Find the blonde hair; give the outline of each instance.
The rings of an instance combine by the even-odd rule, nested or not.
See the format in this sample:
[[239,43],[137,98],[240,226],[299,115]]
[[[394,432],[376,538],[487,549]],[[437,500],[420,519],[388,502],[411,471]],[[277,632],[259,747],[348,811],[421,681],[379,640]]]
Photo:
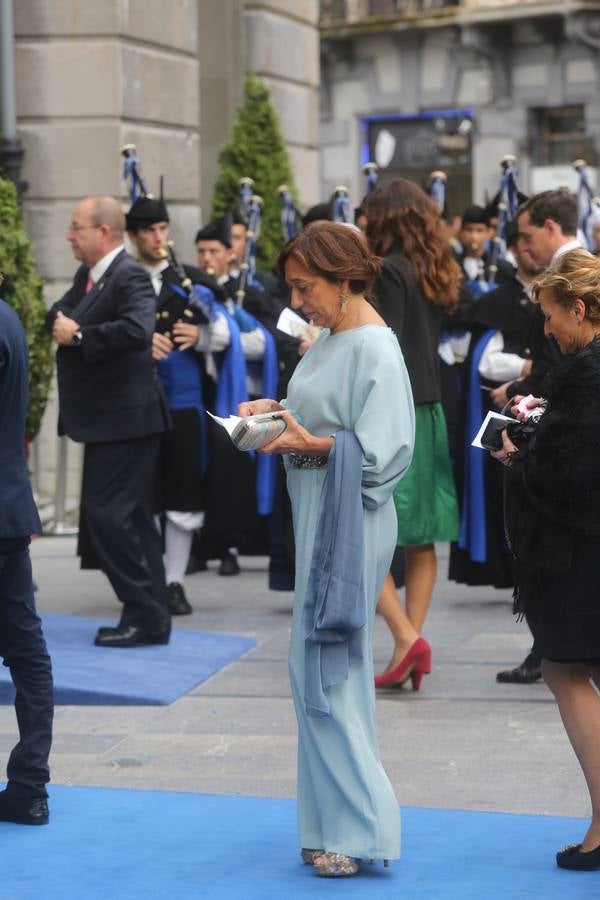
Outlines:
[[585,304],[586,318],[595,325],[600,324],[600,260],[584,249],[575,249],[561,255],[532,285],[532,299],[538,303],[541,290],[548,290],[552,292],[552,300],[566,309],[571,309],[578,298]]

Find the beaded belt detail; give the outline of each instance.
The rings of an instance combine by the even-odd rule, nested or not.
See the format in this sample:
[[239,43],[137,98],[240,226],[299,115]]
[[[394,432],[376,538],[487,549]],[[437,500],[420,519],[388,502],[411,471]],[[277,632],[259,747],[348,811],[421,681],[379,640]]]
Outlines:
[[289,464],[292,468],[299,469],[313,469],[325,467],[328,461],[328,456],[314,456],[306,454],[288,453],[288,460]]

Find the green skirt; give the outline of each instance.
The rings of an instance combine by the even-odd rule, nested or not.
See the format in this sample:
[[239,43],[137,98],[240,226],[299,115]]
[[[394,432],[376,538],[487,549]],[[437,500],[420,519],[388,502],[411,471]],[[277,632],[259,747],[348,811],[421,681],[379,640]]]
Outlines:
[[415,409],[416,422],[414,455],[410,467],[395,489],[394,498],[398,521],[398,546],[419,546],[432,543],[459,540],[459,515],[457,497],[452,473],[445,417],[440,403],[417,405]]

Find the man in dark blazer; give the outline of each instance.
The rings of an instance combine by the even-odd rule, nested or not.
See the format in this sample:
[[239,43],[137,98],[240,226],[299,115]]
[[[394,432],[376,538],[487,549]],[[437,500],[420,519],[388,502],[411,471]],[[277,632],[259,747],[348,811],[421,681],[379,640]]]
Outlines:
[[75,208],[67,236],[80,265],[71,288],[50,310],[47,323],[57,344],[57,367],[60,409],[58,432],[86,445],[81,497],[80,546],[83,567],[97,566],[103,570],[124,607],[117,627],[99,629],[94,643],[99,646],[118,647],[169,643],[170,623],[160,537],[152,516],[153,489],[161,434],[169,427],[168,413],[152,362],[151,345],[155,321],[155,296],[149,276],[123,249],[124,218],[117,200],[107,197],[84,198]]
[[52,741],[53,693],[51,665],[35,605],[29,551],[30,534],[42,532],[27,473],[25,453],[25,421],[28,391],[28,350],[26,337],[18,317],[8,305],[0,300],[0,654],[10,671],[16,690],[15,707],[19,732],[19,742],[11,752],[7,768],[7,787],[0,794],[0,820],[28,824],[46,824],[49,818],[46,787],[49,777],[48,758]]

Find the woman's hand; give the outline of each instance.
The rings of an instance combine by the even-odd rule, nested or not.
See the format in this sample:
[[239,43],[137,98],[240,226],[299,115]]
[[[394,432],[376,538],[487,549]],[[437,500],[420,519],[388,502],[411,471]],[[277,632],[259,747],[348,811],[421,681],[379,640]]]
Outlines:
[[501,432],[503,447],[497,451],[490,451],[491,456],[503,463],[505,465],[507,464],[514,453],[518,452],[518,447],[509,439],[506,428]]
[[262,414],[272,412],[276,412],[284,410],[284,407],[279,403],[271,399],[257,399],[257,400],[241,403],[238,407],[238,415],[241,417],[246,417],[251,415]]
[[528,412],[523,412],[516,407],[525,399],[525,395],[516,395],[513,399],[513,404],[510,411],[513,416],[520,421],[525,422],[529,417],[531,411],[544,404],[543,398],[531,397],[527,400],[525,405]]
[[281,417],[286,421],[286,429],[274,440],[259,450],[259,452],[268,454],[277,453],[288,453],[292,452],[317,456],[328,456],[334,441],[331,437],[320,438],[312,434],[300,424],[289,411],[283,411]]

